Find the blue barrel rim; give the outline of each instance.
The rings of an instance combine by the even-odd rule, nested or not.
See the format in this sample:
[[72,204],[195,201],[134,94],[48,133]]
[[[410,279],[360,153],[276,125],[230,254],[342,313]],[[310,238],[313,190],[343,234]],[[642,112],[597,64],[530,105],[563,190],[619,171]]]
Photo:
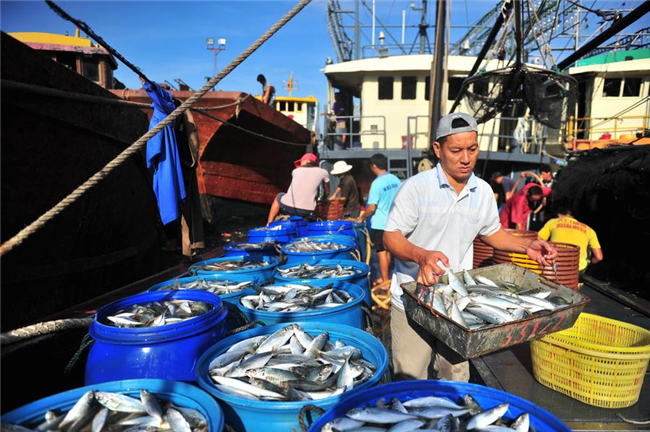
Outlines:
[[[279,259],[272,256],[264,256],[260,259],[248,257],[244,255],[237,255],[233,256],[210,259],[198,262],[192,265],[188,270],[192,275],[205,274],[241,274],[259,272],[266,270],[273,269],[279,265]],[[246,261],[244,260],[253,261],[269,261],[268,265],[251,269],[233,270],[223,270],[215,271],[197,270],[196,266],[218,262],[235,261]]]
[[312,228],[312,226],[316,228],[332,226],[332,227],[336,226],[337,227],[343,226],[352,228],[353,226],[354,221],[342,220],[337,220],[335,221],[321,221],[313,222],[309,223],[308,227]]
[[[20,420],[20,424],[31,424],[38,419],[42,419],[44,413],[48,410],[59,410],[65,407],[71,407],[85,393],[90,390],[107,391],[131,395],[145,388],[157,396],[164,395],[161,399],[166,400],[182,399],[194,402],[195,406],[188,407],[180,405],[182,407],[197,409],[203,414],[208,422],[210,432],[222,431],[225,424],[225,414],[215,399],[207,392],[199,387],[178,381],[155,379],[130,379],[128,380],[113,381],[80,387],[45,397],[32,402],[4,414],[0,418],[0,422],[14,424]],[[214,424],[214,418],[218,418],[217,425]],[[53,404],[51,401],[61,399]]]
[[[237,307],[244,313],[254,313],[260,320],[264,321],[264,318],[278,317],[287,318],[287,325],[293,322],[298,322],[302,319],[321,317],[326,315],[337,314],[348,309],[352,309],[365,300],[366,295],[364,290],[358,285],[346,282],[342,282],[338,284],[333,284],[332,288],[336,290],[340,290],[348,292],[353,291],[356,297],[352,301],[336,307],[327,308],[315,310],[290,312],[275,312],[256,310],[247,308],[241,304],[241,297],[237,302]],[[297,284],[293,282],[281,282],[277,283],[272,283],[272,285],[278,285]]]
[[[340,401],[340,403],[329,409],[309,427],[308,432],[320,432],[325,424],[342,416],[340,412],[344,410],[346,412],[353,408],[367,406],[374,403],[379,399],[398,394],[411,395],[415,392],[423,392],[415,396],[420,397],[426,394],[447,397],[446,392],[454,392],[460,397],[458,393],[469,394],[476,398],[482,396],[493,398],[497,396],[503,396],[501,403],[511,403],[504,417],[511,412],[513,407],[522,412],[529,412],[532,424],[533,418],[546,424],[549,418],[554,424],[548,425],[555,432],[571,432],[570,428],[554,415],[545,409],[536,405],[525,399],[509,393],[477,384],[439,380],[408,380],[388,383],[365,389]],[[546,419],[541,418],[533,412],[541,412]],[[517,405],[512,405],[513,400]]]
[[[239,275],[230,273],[232,274],[198,274],[194,276],[185,276],[167,280],[168,281],[161,282],[150,287],[146,292],[152,292],[163,291],[166,289],[161,289],[172,284],[176,281],[180,283],[187,281],[191,281],[199,279],[203,279],[219,281],[240,282],[244,282],[243,280],[239,281],[233,279],[239,278],[246,279],[246,275]],[[227,301],[228,299],[243,295],[246,293],[253,293],[256,291],[251,287],[257,284],[256,280],[250,280],[251,286],[242,290],[226,294],[217,294],[223,301]],[[167,291],[192,291],[187,289],[170,289]],[[204,290],[197,290],[200,291],[208,291]]]
[[378,339],[361,329],[341,324],[306,322],[296,322],[294,323],[283,323],[259,327],[230,336],[220,341],[204,352],[197,362],[195,370],[196,381],[202,389],[219,399],[229,404],[239,406],[245,406],[249,409],[262,409],[271,406],[275,412],[289,412],[299,410],[305,405],[305,401],[258,401],[245,399],[225,393],[217,389],[212,381],[205,378],[208,374],[207,368],[213,359],[235,343],[241,340],[264,334],[270,334],[292,324],[297,324],[308,333],[313,330],[320,331],[326,331],[330,333],[330,337],[334,334],[336,338],[354,339],[357,343],[364,339],[365,348],[374,348],[384,355],[379,355],[375,373],[371,378],[360,386],[345,393],[318,400],[309,401],[310,403],[317,404],[329,403],[342,400],[341,395],[353,395],[373,385],[382,379],[388,369],[389,355],[385,347]]
[[262,237],[271,236],[288,235],[295,234],[295,226],[281,225],[276,223],[276,225],[268,225],[271,226],[280,226],[280,229],[270,229],[267,227],[259,227],[250,229],[246,235],[250,236],[252,232],[254,237]]
[[[109,343],[128,344],[140,345],[145,341],[151,344],[160,343],[181,339],[194,334],[205,332],[207,324],[214,324],[224,321],[228,311],[220,297],[214,293],[198,290],[163,290],[161,291],[147,292],[119,299],[104,306],[96,313],[94,319],[89,328],[89,332],[93,339]],[[213,304],[213,309],[201,315],[191,319],[158,327],[132,328],[124,328],[107,325],[101,322],[109,314],[135,304],[167,299],[182,299],[207,302]]]
[[[328,255],[338,253],[344,253],[356,249],[356,245],[354,241],[341,238],[332,239],[327,235],[319,235],[317,236],[307,236],[296,238],[285,244],[283,244],[280,248],[283,254],[290,256],[303,256],[324,255]],[[310,252],[295,252],[287,251],[286,247],[295,243],[306,238],[316,241],[325,240],[335,243],[344,244],[345,248],[337,250],[318,251]],[[350,237],[348,236],[336,236],[339,237]]]

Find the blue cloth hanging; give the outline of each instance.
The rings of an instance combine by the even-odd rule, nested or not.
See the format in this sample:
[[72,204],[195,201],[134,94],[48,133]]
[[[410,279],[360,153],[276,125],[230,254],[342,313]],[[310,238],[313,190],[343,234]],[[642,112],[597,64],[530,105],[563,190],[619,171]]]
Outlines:
[[[148,141],[146,155],[148,168],[154,167],[153,187],[157,200],[162,223],[165,225],[179,218],[180,214],[180,205],[186,196],[175,130],[173,121]],[[144,87],[152,101],[153,113],[149,126],[149,131],[170,114],[176,107],[173,102],[171,94],[155,83],[145,82]]]

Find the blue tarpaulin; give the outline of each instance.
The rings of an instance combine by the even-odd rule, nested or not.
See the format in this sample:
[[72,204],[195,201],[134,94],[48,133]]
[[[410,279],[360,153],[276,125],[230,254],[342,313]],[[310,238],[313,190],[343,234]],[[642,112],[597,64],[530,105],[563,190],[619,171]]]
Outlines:
[[[174,122],[164,128],[148,141],[146,155],[148,168],[154,167],[153,188],[157,199],[161,220],[165,225],[179,218],[180,214],[179,206],[186,196],[174,127]],[[172,100],[172,95],[155,83],[144,82],[144,87],[153,102],[152,106],[154,110],[149,126],[150,130],[165,118],[176,108]]]

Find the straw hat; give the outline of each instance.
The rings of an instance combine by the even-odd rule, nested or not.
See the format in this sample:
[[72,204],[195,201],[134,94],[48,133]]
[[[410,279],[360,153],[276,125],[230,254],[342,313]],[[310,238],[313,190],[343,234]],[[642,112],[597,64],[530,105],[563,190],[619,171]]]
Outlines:
[[349,171],[353,168],[350,164],[349,166],[345,161],[337,161],[334,165],[332,170],[331,173],[333,175],[337,175],[345,173]]

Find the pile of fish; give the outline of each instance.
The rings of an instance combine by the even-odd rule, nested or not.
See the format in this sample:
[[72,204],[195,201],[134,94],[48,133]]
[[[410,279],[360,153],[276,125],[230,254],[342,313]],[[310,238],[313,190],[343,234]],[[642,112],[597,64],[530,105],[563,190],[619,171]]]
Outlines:
[[273,242],[246,243],[239,243],[230,245],[234,248],[239,249],[264,249],[275,248],[277,245],[277,243],[273,241]]
[[277,269],[281,276],[289,278],[304,279],[322,279],[343,277],[357,275],[363,272],[359,269],[350,266],[344,267],[338,264],[336,265],[311,265],[306,262],[296,266],[283,269]]
[[376,370],[376,366],[364,359],[361,351],[353,346],[347,346],[339,340],[333,343],[329,341],[329,334],[325,332],[313,337],[307,333],[298,324],[290,324],[272,334],[253,337],[236,343],[226,352],[213,359],[209,366],[209,374],[218,389],[225,393],[247,399],[270,401],[304,401],[321,399],[340,394],[356,387],[371,378]]
[[192,266],[190,270],[196,271],[201,270],[214,272],[219,271],[232,271],[253,269],[267,266],[271,263],[268,261],[244,260],[235,260],[228,261],[215,262]]
[[159,290],[202,290],[214,293],[218,295],[222,295],[240,291],[246,289],[253,283],[250,281],[239,282],[226,280],[214,280],[199,278],[192,281],[187,281],[181,282],[177,279],[171,284],[160,287]]
[[140,399],[123,394],[108,392],[88,391],[77,401],[69,411],[58,413],[48,409],[42,423],[30,425],[2,425],[2,430],[17,432],[44,431],[78,432],[125,431],[146,431],[203,432],[207,432],[208,428],[207,420],[198,410],[176,406],[168,401],[160,401],[151,393],[143,389],[140,393]]
[[305,237],[287,245],[282,249],[285,251],[295,253],[305,253],[329,251],[334,251],[344,249],[349,246],[332,241],[314,240]]
[[322,428],[320,432],[367,431],[382,431],[389,430],[395,432],[423,431],[440,432],[480,431],[491,432],[524,432],[533,431],[528,413],[524,413],[512,422],[504,421],[503,417],[509,408],[509,404],[505,403],[488,410],[483,410],[479,404],[469,395],[465,395],[462,405],[443,397],[429,396],[406,400],[400,400],[394,397],[390,402],[380,399],[375,406],[355,408],[347,412],[344,417],[338,418],[328,423]]
[[447,271],[448,284],[439,283],[431,287],[418,286],[415,295],[425,306],[451,319],[462,326],[471,330],[479,329],[491,325],[503,324],[523,319],[539,312],[552,311],[568,307],[572,301],[563,297],[555,290],[551,290],[538,287],[530,289],[525,289],[513,283],[505,281],[499,281],[495,282],[483,276],[472,277],[467,271],[463,272],[463,282],[452,271]]
[[272,226],[269,226],[259,227],[252,229],[255,231],[270,231],[287,230],[288,228],[284,226],[280,225],[276,225]]
[[180,300],[168,300],[164,301],[156,301],[132,305],[106,317],[107,321],[104,324],[122,328],[147,327],[158,327],[176,323],[194,318],[204,314],[212,309],[213,305],[202,301]]
[[337,290],[333,289],[331,284],[325,287],[319,287],[308,285],[287,284],[285,285],[274,285],[256,288],[260,294],[245,296],[239,300],[243,306],[250,309],[273,312],[292,312],[312,310],[336,307],[355,300],[350,294],[343,290]]

